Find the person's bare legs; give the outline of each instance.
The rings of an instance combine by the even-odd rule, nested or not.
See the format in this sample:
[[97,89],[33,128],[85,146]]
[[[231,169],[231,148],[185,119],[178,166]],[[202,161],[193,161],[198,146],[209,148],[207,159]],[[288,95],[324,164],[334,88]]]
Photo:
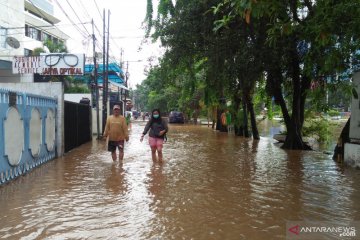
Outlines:
[[163,159],[162,149],[157,149],[158,157],[159,162],[162,163]]
[[115,161],[116,161],[116,150],[112,152],[111,151],[112,160]]
[[157,161],[156,160],[156,147],[151,147],[152,157],[153,162]]
[[123,149],[120,149],[119,154],[119,161],[122,161],[124,157],[124,153]]

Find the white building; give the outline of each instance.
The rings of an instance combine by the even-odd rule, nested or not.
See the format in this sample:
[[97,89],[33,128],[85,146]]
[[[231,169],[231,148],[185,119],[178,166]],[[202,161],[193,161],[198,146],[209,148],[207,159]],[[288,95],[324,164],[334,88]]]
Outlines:
[[55,25],[61,21],[54,16],[54,6],[52,0],[0,0],[0,77],[0,82],[33,82],[33,74],[26,74],[22,75],[18,74],[12,74],[12,62],[13,56],[26,56],[31,55],[34,49],[40,47],[44,47],[43,42],[50,38],[53,42],[57,42],[61,41],[65,43],[69,37]]

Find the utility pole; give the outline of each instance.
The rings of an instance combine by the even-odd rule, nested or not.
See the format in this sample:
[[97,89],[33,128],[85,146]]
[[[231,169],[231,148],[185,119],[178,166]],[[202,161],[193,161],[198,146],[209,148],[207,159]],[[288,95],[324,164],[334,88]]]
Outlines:
[[105,83],[106,96],[105,113],[107,116],[107,110],[108,94],[108,80],[109,64],[109,47],[110,29],[110,11],[108,8],[108,22],[107,39],[107,46],[106,63],[106,85]]
[[100,135],[99,118],[99,92],[98,87],[97,70],[96,54],[95,47],[95,42],[96,40],[94,32],[94,22],[92,18],[92,29],[93,35],[92,33],[93,45],[93,52],[94,70],[94,77],[96,101],[96,107],[97,125],[97,139],[100,139]]
[[105,9],[103,9],[103,65],[102,63],[103,69],[102,76],[103,82],[102,87],[103,85],[103,90],[102,109],[102,126],[103,132],[105,129],[107,115],[106,112],[106,104],[107,106],[106,98],[107,94],[106,89],[106,81],[107,79],[105,71],[105,61],[106,51],[105,38],[106,34],[105,17]]
[[120,52],[120,67],[122,70],[123,66],[123,50],[121,47]]
[[[125,76],[125,87],[128,87],[128,82],[129,74],[128,69],[129,71],[129,61],[127,61],[126,71]],[[124,102],[126,103],[127,94],[127,90],[125,90],[125,98]]]

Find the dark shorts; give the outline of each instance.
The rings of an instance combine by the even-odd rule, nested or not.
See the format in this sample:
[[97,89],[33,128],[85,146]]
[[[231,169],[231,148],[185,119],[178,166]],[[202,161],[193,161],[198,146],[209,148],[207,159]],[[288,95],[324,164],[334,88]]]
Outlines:
[[119,140],[121,141],[109,141],[108,144],[108,151],[112,152],[116,151],[116,147],[118,147],[119,151],[123,151],[124,147],[124,140]]

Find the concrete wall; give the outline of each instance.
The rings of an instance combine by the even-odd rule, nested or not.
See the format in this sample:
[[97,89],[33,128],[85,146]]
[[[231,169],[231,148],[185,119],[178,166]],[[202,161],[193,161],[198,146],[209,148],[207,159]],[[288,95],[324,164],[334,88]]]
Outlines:
[[[12,61],[12,55],[24,55],[24,44],[23,39],[25,35],[25,28],[18,28],[19,27],[24,27],[25,23],[24,8],[24,0],[0,0],[1,11],[0,12],[0,27],[7,28],[11,28],[7,30],[7,36],[13,37],[19,41],[20,47],[16,49],[6,44],[3,46],[4,42],[0,42],[0,51],[1,55],[0,59],[8,61]],[[0,37],[1,40],[4,41],[6,37]],[[13,28],[17,27],[17,30]]]
[[31,93],[33,94],[56,98],[58,102],[58,106],[56,116],[57,129],[56,134],[56,143],[58,147],[57,150],[57,156],[62,156],[64,152],[64,130],[63,132],[64,124],[64,91],[62,83],[58,82],[54,82],[52,83],[0,83],[0,88],[12,90],[22,92]]
[[353,96],[351,106],[351,113],[350,126],[349,135],[351,143],[346,143],[344,149],[344,162],[349,166],[356,167],[360,167],[360,72],[356,72],[353,76],[353,85],[357,93],[358,97],[356,100]]
[[356,90],[359,97],[358,99],[352,98],[351,109],[350,129],[350,131],[349,135],[350,139],[356,139],[360,140],[360,125],[359,127],[360,119],[360,72],[358,72],[354,74],[353,79],[353,83],[355,90]]
[[[25,28],[17,28],[25,26],[24,7],[24,0],[0,0],[0,8],[1,6],[0,15],[0,28],[8,28],[5,36],[0,36],[0,59],[11,63],[14,55],[24,55],[24,44]],[[19,74],[12,74],[12,69],[11,64],[9,67],[0,69],[0,82],[21,82],[22,76]],[[6,37],[12,37],[16,39],[20,44],[20,48],[14,48],[6,43]]]
[[344,156],[344,160],[347,165],[352,167],[359,168],[360,168],[360,144],[345,143]]

